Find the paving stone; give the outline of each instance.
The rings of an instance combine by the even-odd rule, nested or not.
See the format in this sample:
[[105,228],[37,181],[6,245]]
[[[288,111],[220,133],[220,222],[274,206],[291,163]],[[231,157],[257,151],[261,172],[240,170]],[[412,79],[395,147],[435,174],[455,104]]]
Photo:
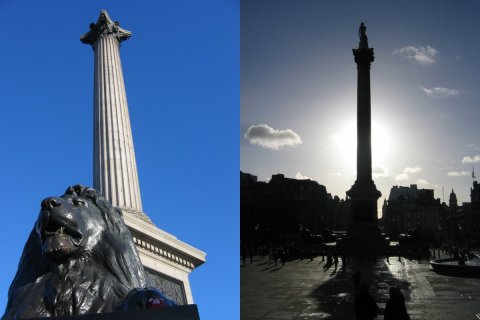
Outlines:
[[337,271],[332,268],[324,270],[324,262],[321,262],[321,257],[313,260],[297,260],[265,270],[272,263],[266,258],[255,257],[253,264],[241,265],[241,320],[264,320],[287,319],[298,320],[321,319],[355,319],[353,294],[354,289],[352,277],[355,272],[360,271],[362,275],[362,283],[370,284],[370,291],[375,298],[379,307],[379,315],[377,319],[382,319],[387,298],[389,286],[398,286],[404,294],[407,308],[412,320],[480,319],[480,279],[455,278],[437,274],[431,270],[428,261],[424,261],[390,258],[388,263],[385,259],[356,261],[352,259],[348,264],[346,270],[341,270],[341,262]]

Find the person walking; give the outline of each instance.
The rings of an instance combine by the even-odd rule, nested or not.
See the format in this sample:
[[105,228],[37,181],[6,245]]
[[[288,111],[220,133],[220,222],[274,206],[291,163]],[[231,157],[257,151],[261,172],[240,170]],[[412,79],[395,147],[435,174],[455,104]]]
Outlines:
[[368,284],[362,284],[356,297],[355,302],[355,308],[357,320],[371,320],[377,317],[378,307],[374,299],[369,292],[369,288]]
[[384,320],[410,320],[410,317],[407,312],[405,304],[405,299],[403,295],[398,287],[390,287],[389,292],[390,297],[386,304],[384,315]]
[[359,292],[359,288],[361,279],[361,274],[358,270],[358,272],[354,273],[354,275],[352,276],[354,284],[354,294],[355,298],[357,296]]

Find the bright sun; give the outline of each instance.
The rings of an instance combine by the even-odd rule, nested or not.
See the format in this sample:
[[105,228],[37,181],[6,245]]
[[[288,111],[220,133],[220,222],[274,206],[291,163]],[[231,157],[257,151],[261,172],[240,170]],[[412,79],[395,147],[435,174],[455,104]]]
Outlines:
[[[356,122],[351,122],[344,126],[336,138],[341,158],[349,165],[354,168],[356,167],[356,152],[357,148],[356,129]],[[388,153],[389,146],[391,145],[391,139],[385,127],[379,123],[373,122],[372,125],[372,165],[379,165],[383,163]]]

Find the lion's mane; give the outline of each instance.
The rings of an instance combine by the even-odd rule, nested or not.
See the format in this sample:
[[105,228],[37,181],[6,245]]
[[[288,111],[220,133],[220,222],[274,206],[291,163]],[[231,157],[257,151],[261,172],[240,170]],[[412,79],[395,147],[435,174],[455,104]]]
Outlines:
[[121,210],[111,205],[97,190],[78,185],[69,188],[61,198],[69,199],[74,197],[87,201],[89,205],[96,206],[100,213],[87,218],[95,219],[105,227],[92,247],[87,249],[82,249],[60,262],[50,258],[42,253],[42,243],[38,228],[34,227],[28,239],[21,257],[16,275],[9,289],[7,306],[2,320],[33,317],[43,317],[82,314],[114,311],[133,288],[146,288],[146,277],[130,233],[122,218]]

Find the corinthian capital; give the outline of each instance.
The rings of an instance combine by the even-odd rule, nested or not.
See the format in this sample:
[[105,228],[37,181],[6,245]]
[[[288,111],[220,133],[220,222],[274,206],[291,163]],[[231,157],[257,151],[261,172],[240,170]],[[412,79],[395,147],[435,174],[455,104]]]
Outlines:
[[86,33],[80,37],[81,42],[92,45],[93,46],[98,39],[106,37],[113,37],[117,39],[119,43],[127,39],[131,36],[131,32],[124,29],[120,28],[118,21],[112,21],[106,11],[102,10],[96,23],[90,23],[90,31]]

